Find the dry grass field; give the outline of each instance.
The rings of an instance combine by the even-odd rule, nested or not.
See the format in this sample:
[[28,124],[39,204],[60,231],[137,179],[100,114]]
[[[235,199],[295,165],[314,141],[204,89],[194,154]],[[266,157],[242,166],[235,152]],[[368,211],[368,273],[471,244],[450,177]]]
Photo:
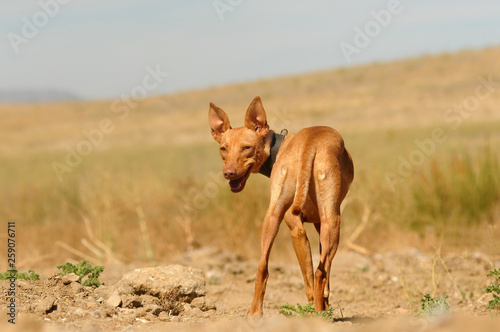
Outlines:
[[[343,136],[355,163],[355,178],[344,206],[340,251],[347,251],[349,240],[377,255],[412,246],[429,255],[467,255],[472,252],[482,252],[494,261],[500,259],[500,56],[500,48],[496,47],[340,69],[147,98],[142,101],[124,100],[27,105],[0,105],[0,179],[2,207],[0,211],[0,245],[6,248],[7,221],[16,221],[18,269],[55,270],[55,264],[86,259],[95,264],[111,265],[130,264],[157,264],[176,260],[188,251],[209,246],[232,252],[242,259],[255,259],[259,254],[260,228],[269,198],[268,178],[254,174],[241,194],[232,194],[222,176],[217,144],[212,139],[207,121],[208,103],[212,101],[227,112],[233,126],[242,126],[244,113],[252,97],[262,96],[271,128],[279,132],[283,127],[294,133],[304,127],[322,124],[336,128]],[[296,262],[286,226],[282,227],[270,259],[283,263]],[[0,252],[0,270],[7,270],[6,249]],[[313,228],[307,228],[315,252],[318,239]]]

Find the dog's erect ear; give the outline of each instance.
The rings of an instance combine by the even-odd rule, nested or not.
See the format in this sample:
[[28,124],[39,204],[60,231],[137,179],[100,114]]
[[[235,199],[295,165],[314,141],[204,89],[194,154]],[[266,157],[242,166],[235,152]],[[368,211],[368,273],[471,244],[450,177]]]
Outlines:
[[210,103],[209,114],[209,123],[211,130],[212,135],[216,141],[220,143],[222,136],[227,130],[231,129],[230,123],[227,114],[221,109],[212,103]]
[[269,131],[269,127],[267,123],[265,110],[264,110],[261,98],[258,96],[253,99],[248,108],[245,118],[245,127],[254,131],[261,137],[265,137]]

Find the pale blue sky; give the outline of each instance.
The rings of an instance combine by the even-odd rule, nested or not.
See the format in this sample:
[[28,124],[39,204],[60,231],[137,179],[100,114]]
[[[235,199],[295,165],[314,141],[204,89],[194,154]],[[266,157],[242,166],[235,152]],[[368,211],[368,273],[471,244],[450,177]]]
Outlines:
[[[225,4],[238,4],[223,14],[224,20],[220,20],[212,0],[102,0],[0,0],[0,90],[27,89],[55,89],[69,91],[85,99],[118,97],[140,84],[147,73],[146,67],[158,67],[171,74],[149,94],[154,95],[222,84],[399,58],[471,48],[500,45],[500,0],[399,0],[399,13],[391,15],[391,22],[378,30],[368,45],[352,56],[349,63],[341,50],[342,42],[354,45],[355,27],[363,29],[374,21],[371,11],[379,11],[398,0],[349,1],[327,0],[308,1],[302,0],[219,0]],[[9,37],[13,33],[22,37],[27,21],[34,24],[36,18],[42,20],[48,16],[47,24],[39,27],[37,33],[18,46],[19,52],[15,52]],[[60,3],[53,18],[43,12],[39,3]]]

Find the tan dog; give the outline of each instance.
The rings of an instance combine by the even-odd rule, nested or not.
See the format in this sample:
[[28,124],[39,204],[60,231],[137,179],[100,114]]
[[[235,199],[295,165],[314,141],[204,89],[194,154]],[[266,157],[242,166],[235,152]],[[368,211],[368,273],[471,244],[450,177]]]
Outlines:
[[[233,192],[241,192],[250,174],[258,172],[270,176],[271,186],[271,199],[263,224],[261,243],[261,256],[256,278],[254,298],[247,316],[261,316],[263,312],[263,301],[268,275],[268,262],[271,248],[279,229],[280,223],[284,218],[290,230],[293,244],[304,279],[307,299],[314,302],[315,310],[322,311],[328,307],[330,266],[339,244],[340,224],[340,206],[349,189],[354,173],[352,160],[339,133],[330,127],[314,127],[302,129],[295,135],[291,134],[285,137],[270,130],[266,120],[266,115],[260,97],[255,97],[247,110],[244,127],[232,129],[226,113],[211,102],[209,112],[209,122],[214,139],[220,143],[220,153],[224,163],[223,173]],[[310,245],[302,222],[313,222],[320,235],[320,263],[314,275],[313,270]]]

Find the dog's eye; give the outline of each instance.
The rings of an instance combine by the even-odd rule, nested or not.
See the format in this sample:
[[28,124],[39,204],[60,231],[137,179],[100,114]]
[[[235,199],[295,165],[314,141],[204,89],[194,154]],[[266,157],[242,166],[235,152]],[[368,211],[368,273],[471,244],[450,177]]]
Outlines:
[[250,146],[246,146],[242,149],[244,150],[248,150],[252,148]]
[[226,148],[225,147],[221,147],[220,150],[222,151],[226,151]]

